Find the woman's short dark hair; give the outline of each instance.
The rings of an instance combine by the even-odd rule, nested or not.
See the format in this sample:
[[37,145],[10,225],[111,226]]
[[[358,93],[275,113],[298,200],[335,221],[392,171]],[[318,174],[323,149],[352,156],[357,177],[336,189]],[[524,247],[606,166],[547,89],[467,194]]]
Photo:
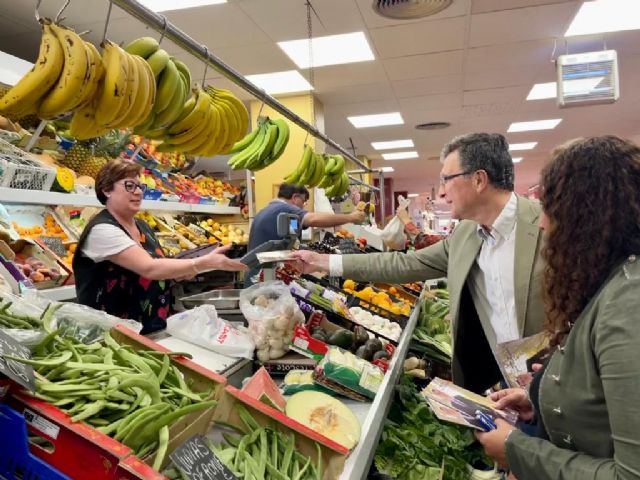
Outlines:
[[95,188],[96,195],[101,204],[106,205],[107,199],[105,193],[112,190],[115,183],[123,179],[138,176],[142,170],[142,166],[127,160],[115,159],[108,162],[99,172],[96,177]]
[[514,172],[513,161],[509,151],[509,146],[504,136],[500,134],[478,133],[472,133],[456,137],[444,147],[441,156],[442,160],[452,152],[458,151],[461,169],[466,172],[472,172],[483,169],[487,174],[490,184],[501,190],[514,191]]
[[632,142],[613,136],[604,136],[576,140],[554,149],[551,161],[542,171],[541,186],[541,204],[550,222],[542,255],[546,262],[544,284],[547,329],[554,335],[553,344],[559,344],[568,333],[580,314],[615,267],[630,254],[640,254],[640,148]]
[[288,200],[292,198],[294,194],[304,195],[306,200],[310,199],[309,198],[309,193],[308,189],[303,186],[299,186],[291,184],[284,183],[280,185],[278,193],[278,197]]

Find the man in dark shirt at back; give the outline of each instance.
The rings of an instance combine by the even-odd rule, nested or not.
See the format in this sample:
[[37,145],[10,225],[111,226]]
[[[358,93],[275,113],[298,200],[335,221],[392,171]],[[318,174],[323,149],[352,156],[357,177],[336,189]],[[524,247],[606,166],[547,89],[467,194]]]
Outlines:
[[[280,239],[277,233],[277,218],[280,213],[288,213],[298,215],[301,219],[303,228],[310,227],[320,227],[325,228],[338,226],[349,223],[360,223],[364,221],[365,216],[364,212],[357,210],[348,214],[343,214],[316,212],[307,212],[304,207],[309,198],[309,191],[303,186],[298,186],[284,183],[279,186],[278,198],[273,200],[266,206],[258,212],[253,221],[250,232],[248,250],[250,251],[267,241]],[[255,284],[253,277],[258,273],[260,269],[252,269],[245,273],[245,288]]]

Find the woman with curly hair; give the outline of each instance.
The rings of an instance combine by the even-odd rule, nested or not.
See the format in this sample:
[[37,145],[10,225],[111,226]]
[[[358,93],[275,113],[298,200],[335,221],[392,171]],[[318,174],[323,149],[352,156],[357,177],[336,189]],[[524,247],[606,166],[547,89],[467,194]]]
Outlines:
[[546,261],[545,284],[546,326],[553,335],[554,353],[543,370],[537,374],[530,391],[531,401],[522,389],[507,389],[492,395],[499,408],[509,407],[518,410],[521,420],[538,422],[539,435],[531,438],[498,419],[498,429],[477,435],[486,452],[520,480],[579,480],[640,479],[640,326],[637,321],[640,310],[640,147],[612,135],[574,141],[554,151],[551,163],[543,170],[541,183],[543,214],[541,225],[545,231],[546,242],[543,254]]

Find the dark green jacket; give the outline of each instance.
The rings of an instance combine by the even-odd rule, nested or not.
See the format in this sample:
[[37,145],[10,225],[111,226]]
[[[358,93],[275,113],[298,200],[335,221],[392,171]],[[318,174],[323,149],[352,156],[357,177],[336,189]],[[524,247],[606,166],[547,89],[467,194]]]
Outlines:
[[507,442],[507,458],[510,467],[519,480],[640,480],[640,259],[632,255],[624,264],[616,269],[580,315],[568,337],[564,347],[555,352],[543,375],[540,386],[540,410],[550,441],[529,437],[519,432],[513,432]]
[[[475,392],[482,392],[500,380],[501,375],[492,352],[495,346],[495,337],[491,325],[481,324],[467,284],[467,279],[481,248],[481,240],[477,233],[477,223],[472,221],[462,221],[450,237],[427,248],[409,253],[387,253],[363,255],[344,255],[343,260],[343,276],[357,280],[402,283],[447,277],[451,303],[453,350],[452,370],[455,383]],[[517,320],[520,336],[528,336],[542,331],[544,317],[542,291],[543,262],[540,255],[542,244],[542,235],[538,225],[540,213],[540,203],[518,196],[514,267],[514,286]]]

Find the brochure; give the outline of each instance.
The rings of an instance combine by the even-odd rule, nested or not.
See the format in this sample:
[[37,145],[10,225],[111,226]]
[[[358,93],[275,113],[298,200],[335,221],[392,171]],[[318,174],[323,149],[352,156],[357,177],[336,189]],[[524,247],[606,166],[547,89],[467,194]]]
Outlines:
[[550,334],[546,332],[539,333],[522,339],[501,343],[496,346],[496,359],[505,380],[509,386],[514,388],[521,387],[525,387],[531,382],[533,371],[532,366],[535,364],[543,364],[552,353],[549,347]]

